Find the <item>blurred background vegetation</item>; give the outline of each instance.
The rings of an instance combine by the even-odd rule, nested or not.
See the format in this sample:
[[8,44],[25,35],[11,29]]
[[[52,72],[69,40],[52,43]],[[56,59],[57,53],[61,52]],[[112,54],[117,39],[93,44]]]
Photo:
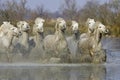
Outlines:
[[[6,0],[4,3],[0,2],[0,25],[1,25],[3,21],[9,21],[13,24],[16,25],[16,22],[21,20],[25,20],[30,23],[31,27],[33,26],[35,18],[37,17],[41,17],[45,19],[46,20],[45,25],[45,33],[48,34],[52,33],[54,32],[55,20],[58,17],[63,17],[67,22],[67,26],[70,27],[71,22],[69,21],[74,20],[75,20],[79,22],[80,26],[79,25],[80,31],[81,33],[86,32],[85,21],[86,23],[87,18],[92,18],[96,20],[94,21],[100,21],[105,25],[108,27],[111,32],[111,36],[116,37],[120,37],[120,0],[109,0],[105,3],[101,4],[97,1],[95,0],[90,0],[81,8],[77,7],[77,5],[76,0],[64,0],[64,3],[60,6],[59,11],[55,12],[50,12],[50,11],[45,9],[44,6],[45,5],[40,5],[34,9],[30,9],[30,8],[26,6],[27,2],[27,0],[20,0],[20,2],[18,2],[14,0]],[[70,28],[68,28],[67,33],[69,34],[72,32],[68,31],[71,29]]]

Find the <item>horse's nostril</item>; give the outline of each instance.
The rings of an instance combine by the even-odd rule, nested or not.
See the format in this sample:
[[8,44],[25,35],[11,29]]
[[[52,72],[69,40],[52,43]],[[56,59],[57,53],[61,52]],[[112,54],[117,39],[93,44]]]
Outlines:
[[107,28],[105,31],[105,34],[109,34],[109,30]]
[[107,28],[105,31],[107,34],[109,32]]
[[20,30],[19,32],[20,36],[22,33]]
[[26,27],[29,28],[29,26]]

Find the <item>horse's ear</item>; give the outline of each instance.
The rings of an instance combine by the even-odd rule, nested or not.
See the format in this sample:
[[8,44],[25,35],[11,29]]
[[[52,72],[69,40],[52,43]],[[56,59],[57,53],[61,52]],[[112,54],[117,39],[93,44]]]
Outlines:
[[95,23],[95,20],[94,19],[90,19],[93,20]]
[[6,21],[4,21],[3,24],[6,24]]
[[86,20],[89,21],[91,19],[89,18]]
[[57,20],[57,22],[61,22],[63,19],[64,18],[58,17]]
[[42,19],[43,24],[45,21],[45,19]]
[[4,21],[3,20],[3,24],[10,24],[10,22]]
[[72,24],[76,23],[76,21],[72,20]]
[[7,23],[10,24],[10,21]]

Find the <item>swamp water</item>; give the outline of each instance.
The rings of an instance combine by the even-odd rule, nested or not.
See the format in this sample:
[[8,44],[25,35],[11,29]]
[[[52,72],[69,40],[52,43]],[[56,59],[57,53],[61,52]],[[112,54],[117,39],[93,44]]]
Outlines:
[[107,63],[103,64],[70,64],[37,64],[26,63],[14,64],[16,63],[10,64],[0,63],[0,80],[120,80],[120,38],[113,39],[109,38],[105,39],[103,39],[104,49],[106,49],[107,55]]

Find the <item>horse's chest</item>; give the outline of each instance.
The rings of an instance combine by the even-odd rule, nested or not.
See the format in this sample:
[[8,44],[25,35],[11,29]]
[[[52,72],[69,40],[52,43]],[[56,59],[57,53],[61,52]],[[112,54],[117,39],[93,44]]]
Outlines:
[[64,41],[59,41],[56,45],[58,50],[60,50],[65,49],[67,45],[66,41],[62,40]]
[[9,45],[10,45],[8,40],[4,38],[2,40],[3,43],[2,43],[4,47],[7,47],[8,49]]
[[92,44],[92,47],[94,51],[98,51],[101,50],[102,46],[101,45],[101,41],[100,43],[94,42],[94,44]]

